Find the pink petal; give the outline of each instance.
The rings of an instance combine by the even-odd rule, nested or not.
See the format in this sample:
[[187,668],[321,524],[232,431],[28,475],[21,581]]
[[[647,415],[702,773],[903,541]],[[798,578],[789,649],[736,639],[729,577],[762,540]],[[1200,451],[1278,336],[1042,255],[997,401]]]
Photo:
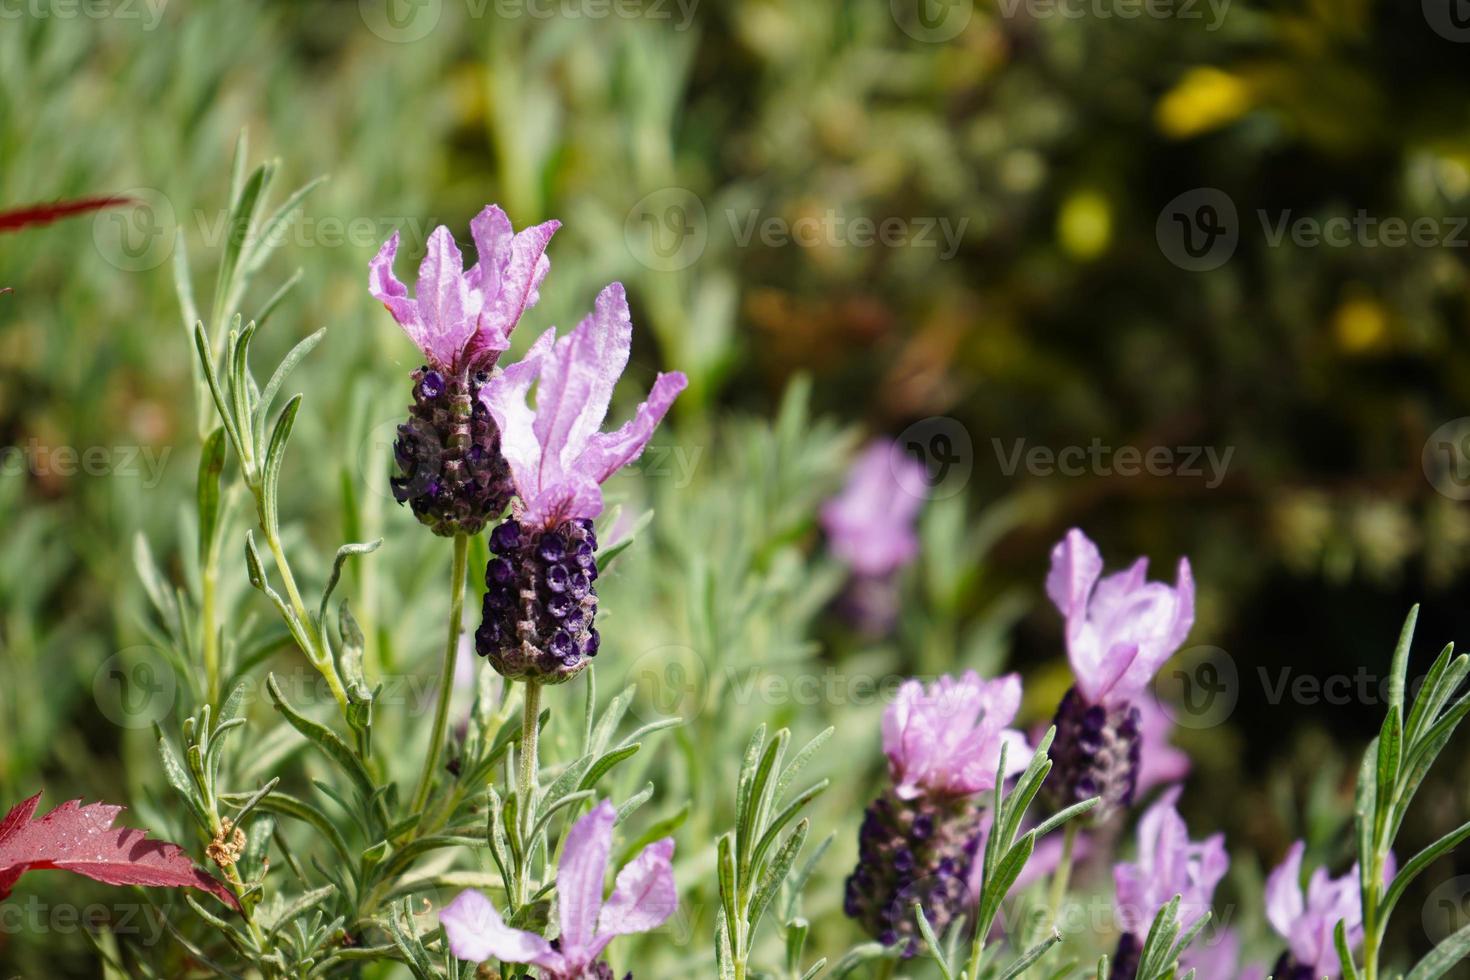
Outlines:
[[486,897],[476,890],[466,890],[440,912],[440,921],[447,935],[451,951],[458,959],[479,963],[493,958],[508,963],[531,963],[553,970],[562,966],[562,959],[544,938],[538,935],[509,927]]
[[426,357],[430,356],[427,338],[419,316],[417,303],[408,297],[406,286],[395,277],[393,267],[400,241],[399,233],[395,231],[369,263],[369,293],[384,305],[410,338]]
[[1291,940],[1294,925],[1304,912],[1304,901],[1300,883],[1301,869],[1305,846],[1304,841],[1297,841],[1291,846],[1283,862],[1270,873],[1265,884],[1266,915],[1272,926],[1282,938]]
[[603,882],[608,862],[616,813],[610,802],[605,800],[575,823],[567,835],[557,874],[557,894],[560,907],[562,953],[570,960],[580,960],[593,944],[602,903]]
[[599,939],[652,930],[667,920],[677,909],[678,897],[671,864],[674,845],[672,838],[664,838],[646,847],[618,873],[613,893],[602,911],[598,927]]
[[1072,632],[1073,620],[1085,617],[1089,595],[1102,570],[1102,558],[1096,545],[1079,529],[1074,528],[1052,549],[1051,566],[1046,579],[1047,594],[1068,622],[1068,633]]
[[612,433],[595,433],[590,437],[588,447],[578,468],[599,483],[609,478],[614,472],[639,456],[676,398],[687,386],[687,377],[680,372],[658,374],[647,400],[637,407],[634,418]]
[[470,228],[481,258],[467,276],[470,287],[481,294],[476,331],[470,345],[469,358],[473,360],[508,349],[510,336],[524,312],[538,301],[540,284],[549,270],[549,259],[544,253],[560,223],[552,220],[511,235],[511,224],[499,207],[489,206],[472,222]]
[[501,452],[509,467],[518,492],[524,501],[537,497],[541,486],[539,476],[542,449],[534,431],[535,412],[527,405],[527,393],[539,375],[543,364],[550,355],[556,340],[555,328],[549,328],[536,341],[523,359],[495,373],[489,383],[482,387],[480,397],[501,432]]
[[1115,692],[1119,682],[1136,663],[1140,649],[1137,643],[1117,645],[1108,650],[1096,664],[1086,667],[1074,659],[1073,666],[1079,687],[1089,703],[1098,704],[1116,693],[1120,697],[1127,697],[1129,693]]
[[604,420],[617,381],[627,363],[631,344],[632,326],[623,286],[613,282],[598,295],[592,314],[585,318],[571,334],[557,342],[553,355],[544,363],[538,388],[535,432],[542,449],[540,481],[543,487],[560,481],[570,470]]
[[416,295],[419,313],[429,347],[428,353],[441,364],[451,365],[456,363],[474,331],[474,323],[469,314],[470,299],[464,277],[462,256],[447,228],[440,225],[429,236],[426,255],[420,266]]

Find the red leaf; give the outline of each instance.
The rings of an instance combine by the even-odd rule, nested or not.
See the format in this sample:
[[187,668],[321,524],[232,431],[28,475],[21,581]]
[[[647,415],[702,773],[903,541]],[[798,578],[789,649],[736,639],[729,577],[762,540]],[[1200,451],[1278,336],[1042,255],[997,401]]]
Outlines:
[[26,206],[7,211],[0,211],[0,232],[15,231],[30,226],[47,224],[64,217],[134,203],[131,198],[120,196],[101,196],[68,201],[60,201],[52,203]]
[[181,848],[165,841],[148,839],[146,831],[112,827],[124,807],[101,803],[82,805],[80,799],[64,803],[37,820],[32,819],[40,798],[40,792],[13,808],[0,822],[0,900],[6,898],[21,875],[30,870],[56,869],[70,871],[109,884],[131,884],[170,887],[190,887],[205,890],[238,911],[238,900],[226,886],[195,865]]

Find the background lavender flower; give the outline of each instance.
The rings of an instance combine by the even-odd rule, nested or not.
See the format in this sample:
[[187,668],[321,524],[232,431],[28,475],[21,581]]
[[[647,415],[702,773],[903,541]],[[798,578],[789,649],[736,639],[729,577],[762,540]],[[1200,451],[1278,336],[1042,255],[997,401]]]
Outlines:
[[[1274,930],[1287,942],[1288,948],[1272,972],[1280,980],[1295,980],[1300,976],[1336,978],[1339,974],[1340,962],[1334,946],[1333,934],[1338,921],[1344,922],[1349,949],[1356,949],[1363,939],[1363,931],[1359,867],[1355,863],[1348,873],[1336,879],[1329,877],[1325,868],[1315,868],[1304,893],[1301,884],[1302,866],[1306,843],[1298,840],[1290,847],[1284,860],[1269,874],[1265,888],[1266,915]],[[1396,870],[1391,859],[1385,870],[1385,880],[1391,880]]]
[[1145,812],[1140,820],[1137,833],[1138,849],[1135,862],[1118,863],[1114,869],[1117,910],[1124,930],[1142,936],[1158,911],[1176,895],[1180,895],[1179,920],[1181,930],[1187,929],[1210,910],[1213,892],[1230,865],[1223,834],[1215,834],[1200,842],[1190,842],[1187,826],[1175,807],[1180,791],[1176,786]]
[[[481,401],[502,433],[502,447],[519,498],[514,518],[497,527],[491,538],[492,560],[488,563],[482,625],[476,635],[477,650],[505,676],[558,683],[574,677],[598,651],[600,639],[593,623],[596,610],[596,542],[591,522],[602,510],[601,484],[617,470],[638,457],[687,380],[678,372],[658,374],[648,398],[627,424],[612,432],[600,432],[615,386],[629,359],[632,334],[631,319],[622,285],[613,282],[597,298],[593,314],[559,341],[553,327],[539,338],[524,359],[500,372],[481,392]],[[535,410],[525,402],[532,383],[537,383]]]
[[1097,796],[1101,799],[1089,818],[1095,823],[1103,823],[1135,799],[1142,763],[1142,694],[1161,665],[1179,648],[1193,623],[1194,589],[1187,559],[1181,559],[1175,588],[1146,580],[1147,559],[1141,558],[1125,571],[1101,579],[1102,559],[1096,545],[1079,530],[1073,528],[1053,550],[1045,590],[1065,618],[1066,647],[1076,682],[1060,703],[1054,722],[1058,732],[1051,751],[1055,766],[1050,791],[1060,802],[1069,803]]
[[911,907],[918,901],[932,926],[940,933],[971,905],[970,879],[983,828],[983,811],[972,797],[994,787],[1002,746],[1007,744],[1006,774],[1023,771],[1031,755],[1020,732],[1008,728],[1021,702],[1021,684],[1015,674],[986,683],[972,671],[958,679],[943,677],[926,689],[919,681],[907,681],[883,717],[883,741],[893,787],[867,807],[859,836],[859,863],[846,882],[845,911],[885,945],[901,944],[904,957],[918,951],[917,929]]
[[603,886],[611,850],[616,811],[606,799],[569,830],[558,867],[556,888],[560,930],[555,946],[540,935],[509,927],[485,895],[472,889],[463,892],[439,914],[453,954],[461,959],[479,963],[493,958],[505,963],[537,965],[548,980],[576,980],[608,972],[598,962],[609,941],[620,935],[650,931],[665,922],[677,908],[678,900],[671,863],[675,843],[668,837],[648,845],[618,872],[612,894],[604,905]]
[[1153,697],[1140,697],[1135,704],[1139,715],[1138,724],[1140,756],[1136,782],[1136,793],[1141,794],[1157,786],[1181,782],[1189,774],[1192,765],[1189,754],[1168,742],[1175,728],[1173,720]]
[[370,264],[369,288],[423,353],[426,363],[415,372],[410,418],[399,428],[394,450],[400,474],[390,482],[396,500],[410,505],[418,519],[440,535],[476,534],[487,520],[503,512],[513,492],[508,470],[501,457],[499,432],[477,397],[524,310],[537,301],[539,285],[550,266],[544,251],[558,224],[552,221],[515,234],[504,212],[491,204],[470,222],[479,260],[467,272],[449,229],[439,226],[430,236],[413,299],[392,271],[400,239],[395,231]]
[[913,524],[924,502],[905,488],[922,484],[926,469],[891,440],[879,439],[868,444],[851,469],[842,491],[822,505],[820,520],[832,554],[851,569],[852,574],[837,604],[838,612],[864,634],[875,636],[889,633],[898,613],[897,573],[915,558],[919,545]]

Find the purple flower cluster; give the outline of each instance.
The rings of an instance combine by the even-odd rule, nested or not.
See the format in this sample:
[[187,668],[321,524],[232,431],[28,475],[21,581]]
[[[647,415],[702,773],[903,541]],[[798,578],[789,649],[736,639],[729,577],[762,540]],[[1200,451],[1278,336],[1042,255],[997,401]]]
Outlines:
[[852,572],[837,605],[841,615],[863,634],[878,637],[891,631],[898,612],[897,575],[918,554],[918,540],[913,526],[924,500],[910,491],[925,484],[926,472],[922,464],[904,454],[896,443],[881,438],[870,443],[854,462],[842,491],[823,505],[819,517],[832,554]]
[[[550,222],[516,233],[504,213],[492,204],[470,223],[479,259],[467,272],[450,232],[442,226],[431,234],[413,299],[391,270],[400,240],[395,232],[370,264],[370,288],[419,348],[428,362],[414,374],[414,404],[394,446],[400,474],[390,482],[394,495],[439,535],[474,534],[511,507],[511,517],[494,530],[482,624],[475,634],[477,651],[508,677],[555,683],[574,677],[598,651],[595,539],[591,521],[602,512],[601,483],[639,456],[687,380],[678,372],[660,374],[630,421],[612,432],[600,431],[631,350],[632,322],[622,285],[613,282],[598,295],[592,315],[559,340],[553,327],[541,336],[522,360],[502,370],[494,365],[524,311],[535,303],[550,264],[544,250],[559,224]],[[536,386],[535,408],[526,403],[532,385]]]
[[1194,590],[1188,559],[1180,559],[1176,586],[1147,581],[1147,558],[1139,558],[1128,570],[1101,578],[1102,558],[1095,544],[1075,528],[1053,550],[1045,589],[1065,620],[1066,647],[1076,682],[1060,705],[1054,722],[1058,732],[1052,748],[1052,792],[1061,802],[1070,803],[1096,796],[1101,798],[1090,819],[1099,824],[1133,803],[1142,770],[1141,746],[1143,717],[1138,702],[1158,669],[1179,648],[1193,624]]
[[917,901],[934,929],[941,932],[972,904],[970,883],[976,854],[984,831],[983,816],[975,796],[994,787],[1002,746],[1007,745],[1006,775],[1023,770],[1031,754],[1021,733],[1008,727],[1020,706],[1021,684],[1015,674],[986,683],[971,671],[960,678],[943,677],[927,688],[916,681],[906,682],[883,716],[883,741],[893,787],[868,806],[859,833],[859,863],[847,880],[844,909],[875,938],[887,945],[901,944],[904,957],[916,955],[919,941],[912,905]]

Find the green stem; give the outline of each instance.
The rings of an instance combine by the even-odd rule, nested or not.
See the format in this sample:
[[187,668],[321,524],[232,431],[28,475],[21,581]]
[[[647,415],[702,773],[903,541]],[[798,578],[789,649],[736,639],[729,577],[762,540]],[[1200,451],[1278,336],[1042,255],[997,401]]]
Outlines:
[[288,598],[297,619],[309,642],[304,651],[313,665],[326,681],[344,716],[348,706],[348,699],[330,651],[321,635],[321,626],[306,609],[278,536],[266,520],[262,497],[256,494],[260,527],[267,540],[267,544],[286,589]]
[[538,769],[538,748],[541,683],[529,678],[525,683],[521,740],[517,788],[520,798],[518,808],[522,822],[523,855],[518,884],[518,904],[523,904],[529,897],[529,868],[531,860],[532,844],[528,837],[535,824],[535,797]]
[[431,741],[410,810],[411,813],[422,813],[429,795],[446,735],[455,668],[462,625],[464,597],[466,586],[469,543],[468,534],[460,533],[455,535],[451,579],[451,600],[449,622],[440,677],[437,703],[431,734]]
[[1059,864],[1053,876],[1049,894],[1048,907],[1050,923],[1056,925],[1069,882],[1073,861],[1074,848],[1080,825],[1074,820],[1065,825],[1063,850]]
[[206,676],[205,703],[216,704],[220,693],[218,630],[215,621],[216,617],[217,569],[216,550],[211,546],[201,578],[201,621],[203,658]]

